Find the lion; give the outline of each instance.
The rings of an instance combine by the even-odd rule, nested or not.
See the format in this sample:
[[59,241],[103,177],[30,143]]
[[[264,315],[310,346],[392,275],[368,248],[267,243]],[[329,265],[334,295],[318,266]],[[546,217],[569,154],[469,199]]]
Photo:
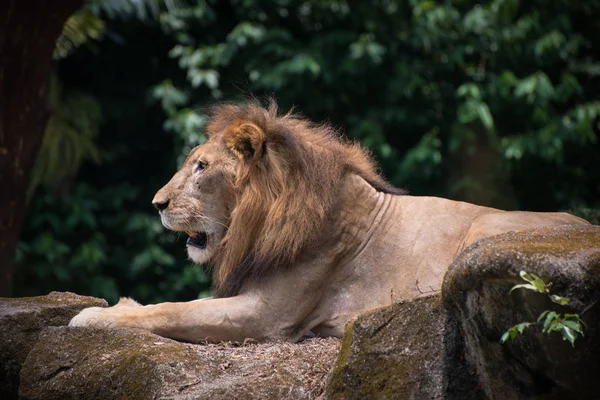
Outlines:
[[86,308],[71,320],[70,326],[123,327],[143,329],[165,337],[188,342],[210,341],[277,340],[297,341],[308,335],[341,336],[347,322],[370,310],[403,300],[430,295],[440,291],[443,277],[451,263],[464,248],[477,240],[504,232],[551,225],[589,224],[584,220],[566,213],[511,212],[442,198],[412,196],[388,183],[378,172],[371,156],[357,144],[343,139],[330,125],[313,123],[291,112],[280,115],[274,102],[264,109],[257,101],[244,104],[223,104],[212,109],[206,131],[209,140],[191,151],[181,168],[152,200],[165,228],[188,234],[186,247],[190,259],[199,264],[210,263],[213,267],[214,298],[142,306],[130,299],[123,299],[113,308]]

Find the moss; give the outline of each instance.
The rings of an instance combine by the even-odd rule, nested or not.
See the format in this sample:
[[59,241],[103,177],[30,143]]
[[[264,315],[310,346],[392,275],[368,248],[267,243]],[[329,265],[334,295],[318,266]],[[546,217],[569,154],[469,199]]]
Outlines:
[[126,351],[124,355],[122,352],[120,357],[122,360],[119,365],[112,374],[117,381],[121,381],[119,385],[121,394],[124,399],[143,399],[151,397],[149,391],[150,387],[146,377],[152,376],[152,365],[145,359],[143,354],[138,347]]
[[338,362],[346,362],[349,358],[351,353],[351,349],[353,337],[354,326],[354,322],[350,321],[346,325],[342,339],[340,351],[338,358]]
[[335,394],[344,392],[345,385],[344,378],[349,360],[352,353],[352,347],[354,327],[354,322],[352,320],[346,324],[340,347],[338,357],[330,376],[330,380],[328,384],[328,389],[331,393],[330,394],[331,398],[338,398]]
[[430,368],[438,361],[441,366],[444,316],[440,295],[399,303],[361,316],[351,325],[346,328],[339,357],[333,371],[327,391],[328,398],[335,399],[384,398],[409,398],[414,395],[425,397],[433,397],[434,392],[441,390],[437,383],[442,380],[435,378],[436,368]]

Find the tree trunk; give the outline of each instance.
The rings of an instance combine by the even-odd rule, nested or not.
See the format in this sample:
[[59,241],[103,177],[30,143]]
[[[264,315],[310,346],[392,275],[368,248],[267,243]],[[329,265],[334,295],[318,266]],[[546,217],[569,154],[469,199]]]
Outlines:
[[454,156],[454,161],[450,168],[449,191],[454,199],[481,205],[508,210],[516,210],[517,202],[508,171],[504,165],[502,155],[497,147],[493,146],[482,127],[477,125],[473,129],[475,133],[475,139],[471,142],[463,145]]
[[81,4],[83,0],[4,0],[0,10],[0,297],[11,296],[15,253],[21,225],[26,208],[26,193],[28,186],[29,176],[42,140],[43,132],[50,112],[46,95],[46,86],[52,62],[52,54],[56,40],[61,33],[64,22]]

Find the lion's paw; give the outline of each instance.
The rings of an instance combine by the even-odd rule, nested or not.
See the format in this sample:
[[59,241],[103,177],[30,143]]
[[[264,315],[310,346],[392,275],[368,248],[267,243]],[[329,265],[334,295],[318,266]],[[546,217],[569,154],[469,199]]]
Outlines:
[[105,312],[109,309],[98,307],[90,307],[82,310],[79,314],[72,318],[69,323],[69,327],[88,327],[105,328],[109,328],[117,326],[113,318],[109,314]]

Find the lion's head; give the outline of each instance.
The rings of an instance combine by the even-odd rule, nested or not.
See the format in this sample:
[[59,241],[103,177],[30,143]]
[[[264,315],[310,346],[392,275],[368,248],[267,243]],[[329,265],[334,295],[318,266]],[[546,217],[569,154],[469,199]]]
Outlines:
[[153,203],[160,213],[163,225],[171,230],[186,232],[189,236],[187,246],[189,257],[196,263],[210,262],[215,266],[214,283],[218,296],[231,296],[237,293],[246,279],[259,277],[271,270],[289,265],[314,241],[335,206],[343,176],[350,173],[358,174],[378,190],[398,194],[403,192],[391,186],[378,174],[370,156],[356,144],[341,139],[330,126],[314,124],[293,114],[277,115],[277,106],[272,102],[267,110],[256,103],[241,105],[221,105],[214,108],[207,129],[208,141],[192,150],[181,168],[155,196]]

